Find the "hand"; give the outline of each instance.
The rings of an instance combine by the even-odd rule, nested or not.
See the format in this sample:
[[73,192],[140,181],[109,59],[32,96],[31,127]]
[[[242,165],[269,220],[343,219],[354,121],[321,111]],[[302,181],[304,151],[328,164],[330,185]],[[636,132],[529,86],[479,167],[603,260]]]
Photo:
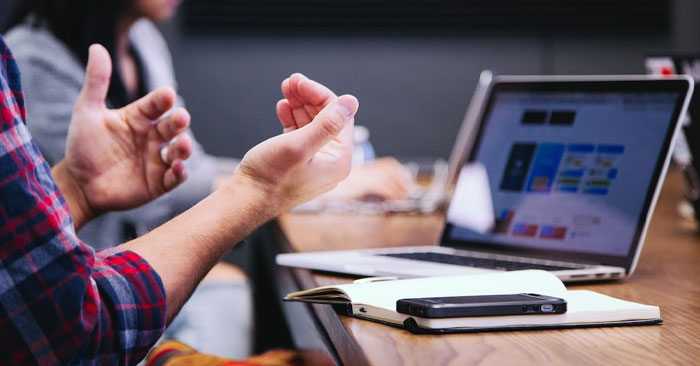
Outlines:
[[278,116],[285,132],[291,131],[307,124],[315,118],[318,113],[337,97],[331,90],[319,83],[310,79],[299,73],[295,73],[283,81],[281,88],[285,98],[279,101],[276,108]]
[[[267,140],[254,147],[245,155],[234,174],[236,183],[230,185],[234,190],[237,184],[243,184],[262,194],[270,216],[274,216],[295,205],[308,200],[335,187],[337,183],[348,175],[351,165],[354,116],[358,108],[358,102],[355,97],[348,95],[337,97],[332,93],[332,101],[320,100],[313,109],[325,105],[311,120],[308,112],[302,114],[300,110],[296,118],[287,114],[282,120],[285,133]],[[329,90],[320,84],[312,82],[303,87],[308,89],[305,95],[320,95]],[[287,99],[278,103],[278,111],[280,105],[291,106],[294,102]],[[305,108],[298,104],[299,108]]]
[[412,184],[412,180],[402,166],[395,158],[385,157],[374,160],[352,170],[347,179],[340,182],[336,188],[320,197],[321,200],[397,200],[406,198]]
[[[114,110],[107,109],[105,103],[111,72],[111,61],[108,53],[102,46],[92,45],[90,50],[84,85],[75,107],[68,133],[65,159],[54,168],[54,174],[68,200],[78,227],[92,217],[109,210],[132,208],[148,202],[177,186],[187,178],[183,161],[192,153],[192,141],[185,135],[172,140],[189,127],[190,116],[184,109],[178,108],[162,120],[157,121],[174,106],[175,94],[172,89],[166,88],[157,90],[123,108]],[[165,159],[161,158],[160,150],[168,146]]]
[[[406,175],[400,163],[392,158],[384,158],[363,166],[352,171],[347,179],[343,181],[334,189],[318,198],[325,200],[332,200],[367,199],[375,197],[392,200],[405,198],[412,182]],[[295,73],[283,81],[281,88],[285,99],[280,100],[277,104],[277,113],[285,132],[298,128],[307,124],[325,107],[338,98],[331,90],[299,73]]]

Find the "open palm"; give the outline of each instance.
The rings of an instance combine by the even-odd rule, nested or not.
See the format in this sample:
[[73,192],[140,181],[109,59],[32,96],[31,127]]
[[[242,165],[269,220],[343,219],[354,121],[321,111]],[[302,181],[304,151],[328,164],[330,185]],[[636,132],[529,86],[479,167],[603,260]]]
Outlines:
[[[188,128],[190,116],[180,107],[162,119],[158,119],[172,108],[175,98],[174,91],[166,88],[157,90],[121,109],[109,110],[105,104],[111,72],[111,63],[108,52],[101,46],[93,45],[91,49],[83,89],[75,107],[68,133],[65,163],[68,172],[79,186],[91,210],[98,213],[110,210],[131,208],[145,203],[174,188],[186,178],[183,162],[192,152],[192,143],[188,136],[175,137]],[[160,150],[167,145],[167,154],[163,160]]]

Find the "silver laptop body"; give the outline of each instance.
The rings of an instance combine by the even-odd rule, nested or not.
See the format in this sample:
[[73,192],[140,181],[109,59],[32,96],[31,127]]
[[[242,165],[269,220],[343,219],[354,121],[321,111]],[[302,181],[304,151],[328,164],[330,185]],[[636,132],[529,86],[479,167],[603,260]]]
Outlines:
[[450,198],[440,244],[414,247],[281,254],[275,259],[280,265],[365,276],[394,276],[402,278],[466,274],[534,268],[551,271],[564,281],[620,279],[630,275],[636,266],[646,232],[669,162],[670,146],[678,131],[680,117],[686,112],[694,84],[689,77],[619,76],[492,76],[484,72],[464,119],[450,158]]

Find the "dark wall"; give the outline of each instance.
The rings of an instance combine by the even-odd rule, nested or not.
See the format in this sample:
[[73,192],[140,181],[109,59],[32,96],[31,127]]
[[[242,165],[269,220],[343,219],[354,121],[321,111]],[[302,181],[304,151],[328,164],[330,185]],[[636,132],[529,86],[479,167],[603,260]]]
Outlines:
[[245,37],[229,36],[206,39],[187,37],[175,48],[175,61],[182,92],[195,119],[195,131],[200,140],[214,153],[240,156],[257,142],[280,131],[273,107],[280,97],[280,82],[292,72],[301,72],[329,86],[338,93],[352,93],[359,98],[361,106],[356,122],[368,126],[377,154],[447,156],[480,71],[485,68],[505,73],[543,73],[540,56],[544,49],[536,39],[523,37],[417,38],[378,39],[374,38],[344,38]]
[[0,24],[4,24],[5,21],[11,6],[13,2],[13,0],[0,0]]
[[181,90],[194,117],[193,127],[198,138],[213,154],[240,156],[256,143],[279,132],[273,107],[280,97],[279,84],[283,78],[293,72],[301,72],[324,83],[339,93],[352,93],[358,97],[361,105],[356,123],[369,126],[372,141],[379,155],[447,157],[480,71],[487,68],[502,74],[623,74],[644,73],[642,59],[647,52],[657,50],[700,49],[700,1],[678,0],[672,4],[670,29],[666,32],[620,33],[611,28],[605,32],[564,34],[533,32],[478,30],[451,35],[423,35],[415,33],[403,36],[304,34],[300,35],[266,34],[245,31],[214,35],[210,33],[186,34],[176,22],[164,28],[171,43]]
[[[633,31],[607,26],[602,31],[593,26],[573,32],[490,27],[452,32],[395,31],[370,33],[310,31],[287,34],[283,28],[266,31],[246,29],[223,32],[191,32],[183,24],[182,14],[162,28],[172,50],[181,92],[193,116],[193,128],[199,140],[212,154],[240,157],[258,142],[280,131],[273,107],[281,95],[278,85],[291,72],[301,72],[327,85],[339,93],[352,93],[360,99],[361,108],[356,122],[370,127],[372,141],[379,155],[447,157],[480,71],[487,68],[501,74],[620,74],[643,73],[642,61],[646,52],[658,50],[700,50],[700,2],[695,0],[675,0],[670,2],[670,24],[665,31]],[[0,22],[6,15],[8,0],[0,0]]]

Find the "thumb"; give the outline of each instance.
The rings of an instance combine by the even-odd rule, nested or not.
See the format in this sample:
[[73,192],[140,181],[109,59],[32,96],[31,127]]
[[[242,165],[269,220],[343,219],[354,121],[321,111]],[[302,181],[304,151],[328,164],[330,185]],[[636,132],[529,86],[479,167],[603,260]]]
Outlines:
[[79,99],[82,103],[103,106],[109,89],[109,85],[112,69],[112,65],[109,53],[104,47],[98,44],[93,44],[89,49],[89,55],[86,70],[85,78]]
[[[343,95],[329,104],[307,125],[297,130],[290,132],[290,135],[294,134],[297,144],[307,147],[307,154],[313,155],[334,138],[341,134],[346,125],[352,120],[359,107],[359,102],[354,96],[348,95]],[[350,141],[342,141],[344,145],[352,143],[352,136],[349,136]]]

